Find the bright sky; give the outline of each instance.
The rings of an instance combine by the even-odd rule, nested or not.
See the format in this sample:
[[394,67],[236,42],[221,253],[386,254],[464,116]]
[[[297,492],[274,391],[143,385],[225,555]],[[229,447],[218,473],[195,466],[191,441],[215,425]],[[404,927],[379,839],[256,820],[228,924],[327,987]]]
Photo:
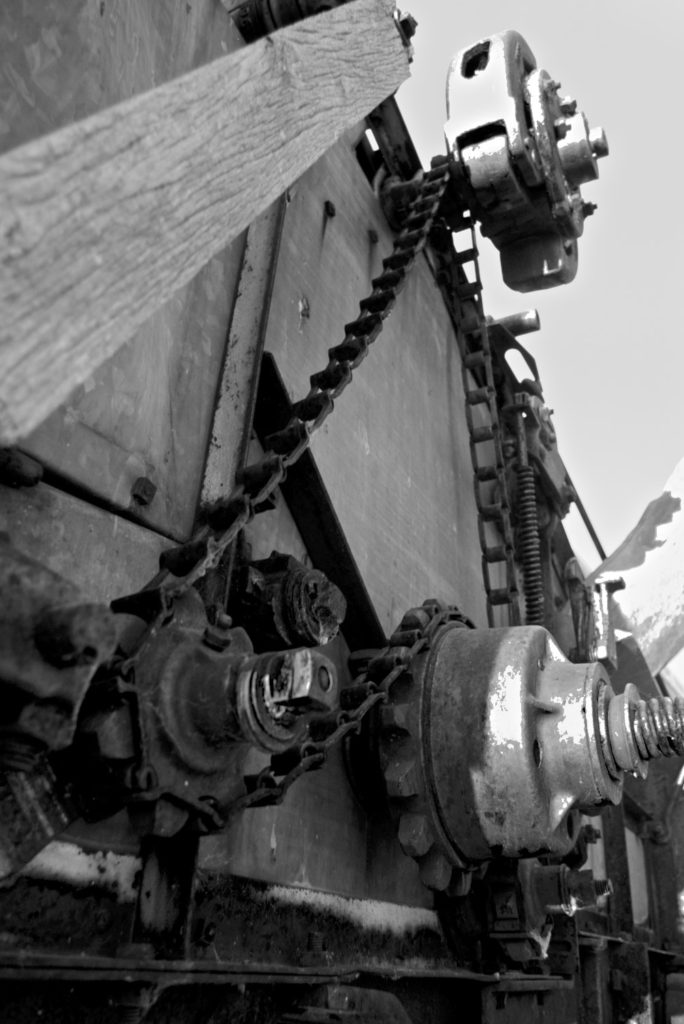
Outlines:
[[[449,3],[444,0],[402,0],[418,21],[412,79],[401,88],[398,100],[423,162],[444,149],[445,83],[449,63],[455,53],[491,33],[514,27],[526,38],[541,67],[562,84],[561,95],[573,95],[593,126],[605,128],[611,153],[599,163],[600,179],[582,188],[584,197],[599,204],[579,243],[579,273],[572,285],[522,296],[503,287],[496,252],[484,242],[482,266],[485,312],[497,317],[535,306],[541,315],[541,332],[521,339],[538,361],[547,403],[554,409],[559,449],[605,548],[609,554],[633,527],[647,503],[658,494],[683,452],[680,405],[684,384],[684,353],[678,316],[684,284],[679,254],[684,225],[682,178],[684,139],[679,110],[684,6],[675,0],[576,0],[570,5],[544,0],[475,0],[469,3]],[[584,557],[597,558],[588,547]]]

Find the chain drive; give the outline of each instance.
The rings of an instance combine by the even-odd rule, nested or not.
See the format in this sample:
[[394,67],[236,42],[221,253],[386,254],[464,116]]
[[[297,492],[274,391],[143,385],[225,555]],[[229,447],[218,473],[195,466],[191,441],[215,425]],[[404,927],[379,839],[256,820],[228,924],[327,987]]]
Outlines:
[[[372,281],[372,293],[360,302],[360,315],[345,327],[344,341],[329,350],[327,367],[311,376],[309,393],[293,406],[291,419],[286,426],[266,439],[264,457],[240,471],[229,496],[205,511],[205,521],[189,542],[163,553],[160,572],[143,591],[112,603],[113,610],[143,615],[150,625],[127,663],[131,667],[146,638],[163,627],[175,602],[209,571],[217,567],[228,548],[284,479],[287,471],[309,447],[312,435],[320,428],[378,336],[417,257],[427,242],[452,175],[449,157],[434,157],[431,169],[425,172],[390,255],[384,259],[382,273]],[[456,289],[462,314],[460,328],[465,344],[463,376],[489,621],[493,624],[493,607],[508,604],[512,623],[519,622],[512,528],[488,334],[481,299],[481,286],[473,222],[469,221],[473,246],[455,256],[460,266],[473,263],[476,279],[474,283],[459,281]],[[431,632],[444,621],[461,618],[460,613],[434,602],[426,602],[430,620],[423,630],[392,634],[387,648],[373,658],[363,676],[343,692],[343,711],[312,722],[306,742],[271,758],[270,765],[259,774],[246,779],[247,791],[228,808],[229,817],[247,808],[280,803],[297,777],[324,764],[329,750],[360,729],[362,720],[378,704],[387,702],[393,682],[408,670],[414,657],[428,645]],[[506,587],[496,587],[492,579],[492,566],[505,562]],[[494,522],[504,540],[501,545],[489,544],[487,523]],[[473,410],[485,405],[489,422],[483,425]],[[491,501],[492,484],[498,492],[496,502]]]
[[[482,290],[474,221],[468,215],[462,225],[470,231],[470,247],[455,252],[459,266],[473,265],[474,281],[461,281],[455,286],[460,303],[460,331],[463,342],[462,375],[476,505],[478,513],[478,530],[482,556],[482,571],[487,603],[488,624],[495,626],[495,608],[507,607],[510,625],[519,625],[521,621],[520,601],[515,563],[515,541],[511,519],[511,505],[506,473],[501,424],[498,408],[489,335],[481,297]],[[500,539],[493,540],[490,524],[494,526]]]
[[409,616],[404,617],[401,627],[390,638],[387,646],[371,659],[362,674],[355,679],[353,685],[342,691],[343,711],[315,720],[310,725],[310,738],[301,745],[271,757],[270,766],[257,775],[246,779],[248,792],[233,803],[228,811],[231,817],[245,809],[281,803],[292,784],[305,772],[319,768],[324,764],[329,750],[351,734],[359,732],[363,720],[374,707],[388,702],[393,684],[403,675],[409,671],[416,656],[429,647],[431,639],[439,628],[448,622],[458,621],[467,626],[473,626],[457,609],[437,601],[425,601],[422,607],[409,614],[416,628],[405,629]]

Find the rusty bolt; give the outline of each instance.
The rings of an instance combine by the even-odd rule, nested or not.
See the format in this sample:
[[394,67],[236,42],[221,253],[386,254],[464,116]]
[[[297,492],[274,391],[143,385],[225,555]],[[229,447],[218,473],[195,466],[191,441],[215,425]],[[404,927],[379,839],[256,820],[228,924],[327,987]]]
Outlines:
[[409,797],[418,793],[419,789],[418,775],[415,761],[407,759],[399,759],[389,764],[385,772],[385,778],[389,797]]
[[560,102],[560,109],[564,116],[574,116],[577,110],[577,101],[570,97],[563,97]]
[[333,219],[336,215],[336,208],[334,203],[330,200],[325,200],[324,205],[324,210],[325,216],[329,219]]
[[422,814],[408,813],[401,816],[399,823],[398,834],[399,842],[404,852],[410,857],[420,857],[427,853],[433,842],[432,831],[426,817]]
[[131,496],[133,501],[137,504],[143,506],[148,506],[153,500],[157,491],[157,487],[148,477],[140,476],[134,482],[131,489]]
[[402,35],[405,39],[410,40],[415,34],[418,22],[410,13],[401,17],[399,23]]

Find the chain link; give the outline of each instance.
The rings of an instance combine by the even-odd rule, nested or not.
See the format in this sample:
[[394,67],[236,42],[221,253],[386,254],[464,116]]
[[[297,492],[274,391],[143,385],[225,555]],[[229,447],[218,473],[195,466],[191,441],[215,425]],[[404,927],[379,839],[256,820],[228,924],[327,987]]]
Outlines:
[[[148,611],[149,625],[137,648],[166,622],[173,603],[219,563],[224,553],[255,515],[256,508],[274,493],[288,470],[308,448],[312,437],[334,409],[334,401],[352,381],[353,370],[360,365],[394,305],[409,272],[428,239],[452,173],[447,156],[435,158],[423,177],[390,256],[384,259],[382,273],[372,281],[372,293],[360,302],[360,315],[345,327],[344,341],[328,351],[328,365],[310,378],[310,392],[293,406],[291,418],[284,428],[266,438],[264,458],[242,469],[229,496],[205,511],[205,522],[188,543],[163,553],[160,574],[141,592],[113,603],[114,611]],[[461,330],[465,343],[463,378],[483,563],[483,574],[491,625],[495,605],[508,604],[512,623],[519,622],[512,528],[488,334],[480,296],[481,285],[473,225],[471,221],[472,248],[456,255],[459,264],[474,263],[476,282],[459,282],[456,290],[461,303]],[[366,672],[341,694],[347,706],[341,712],[312,721],[306,742],[272,757],[268,767],[246,781],[248,791],[232,803],[226,813],[229,818],[247,808],[279,804],[291,786],[302,774],[321,767],[330,749],[360,730],[364,718],[379,704],[387,702],[393,683],[409,669],[415,656],[429,646],[430,636],[442,623],[456,619],[472,627],[457,610],[428,601],[416,619],[423,627],[395,632],[386,648],[371,660]],[[506,587],[497,589],[491,577],[491,567],[501,561],[506,565]],[[493,547],[488,541],[486,524],[493,521],[498,527],[504,543]],[[483,426],[472,413],[480,405],[487,406],[489,423]],[[491,502],[492,483],[498,490],[498,501]],[[134,665],[137,652],[133,652],[127,662]]]
[[248,808],[267,806],[281,803],[290,787],[305,772],[318,769],[325,763],[329,750],[341,742],[349,735],[360,731],[363,720],[373,708],[388,701],[393,684],[408,671],[417,655],[428,649],[432,638],[439,628],[449,622],[457,621],[470,628],[473,624],[455,608],[432,600],[404,616],[403,624],[411,614],[420,627],[408,630],[400,628],[390,638],[387,646],[371,659],[366,669],[342,695],[346,708],[337,714],[316,719],[310,724],[311,738],[283,753],[272,756],[270,765],[256,776],[246,779],[249,791],[232,803],[228,811],[228,818]]
[[[448,259],[452,261],[454,252],[461,272],[456,279],[452,272],[448,277],[459,300],[456,311],[462,343],[462,376],[478,521],[478,531],[482,557],[482,574],[486,595],[489,626],[495,626],[495,608],[507,608],[509,624],[518,625],[521,621],[520,599],[515,562],[515,540],[511,519],[511,506],[504,453],[502,429],[498,408],[491,347],[481,296],[482,285],[479,267],[475,223],[470,215],[464,214],[457,229],[469,231],[469,246],[460,250],[450,244]],[[468,265],[472,266],[474,280],[468,281],[465,270]],[[443,254],[438,247],[435,252],[438,262],[444,262]],[[495,530],[499,537],[491,537]]]

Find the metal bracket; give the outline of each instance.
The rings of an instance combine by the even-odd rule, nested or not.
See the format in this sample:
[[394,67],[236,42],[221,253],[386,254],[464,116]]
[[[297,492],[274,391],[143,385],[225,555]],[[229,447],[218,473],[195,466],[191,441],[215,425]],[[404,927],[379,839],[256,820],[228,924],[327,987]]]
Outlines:
[[586,118],[571,98],[558,98],[559,84],[537,66],[532,50],[517,32],[507,31],[481,41],[458,54],[450,66],[447,82],[447,120],[445,131],[448,146],[463,174],[463,185],[476,218],[481,221],[483,234],[491,238],[500,253],[504,280],[512,289],[524,292],[571,282],[577,272],[577,240],[583,232],[585,218],[594,212],[594,204],[583,202],[579,186],[598,177],[597,160],[609,152],[603,129],[590,130]]

